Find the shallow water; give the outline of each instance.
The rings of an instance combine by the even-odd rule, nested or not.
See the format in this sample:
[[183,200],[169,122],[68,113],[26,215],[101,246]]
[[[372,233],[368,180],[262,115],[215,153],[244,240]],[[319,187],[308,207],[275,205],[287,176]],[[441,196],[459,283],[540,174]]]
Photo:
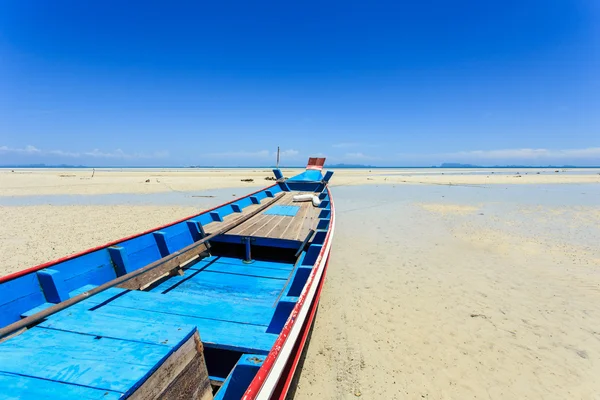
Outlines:
[[216,189],[200,191],[176,191],[146,194],[131,194],[125,193],[88,195],[64,195],[20,196],[0,196],[0,206],[22,206],[45,205],[63,206],[68,205],[166,205],[192,206],[206,208],[212,207],[253,192],[263,187],[252,187]]
[[430,202],[431,201],[450,201],[461,204],[470,204],[480,202],[495,202],[508,204],[533,205],[538,205],[550,207],[575,206],[600,206],[600,185],[594,184],[585,184],[505,185],[418,185],[375,185],[353,186],[340,186],[332,189],[334,200],[339,197],[350,198],[362,197],[371,191],[373,200]]

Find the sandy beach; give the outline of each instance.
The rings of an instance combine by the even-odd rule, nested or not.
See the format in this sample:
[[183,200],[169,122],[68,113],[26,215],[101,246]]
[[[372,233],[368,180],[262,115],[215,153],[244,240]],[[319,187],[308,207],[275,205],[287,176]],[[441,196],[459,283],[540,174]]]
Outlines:
[[[71,169],[0,169],[0,196],[30,196],[66,194],[96,195],[100,194],[127,193],[145,194],[171,192],[179,192],[223,188],[232,188],[256,185],[263,186],[269,182],[264,179],[273,175],[270,169],[237,169],[233,168],[219,169],[144,169]],[[379,168],[375,169],[335,169],[336,178],[332,186],[395,184],[470,185],[581,183],[600,183],[600,169],[571,170],[542,169],[391,169]],[[289,169],[283,168],[284,176],[293,176],[301,172],[301,169]],[[254,182],[241,182],[241,179],[252,179]]]
[[[400,170],[347,170],[337,170],[332,182],[337,224],[333,251],[317,317],[294,398],[299,399],[480,399],[597,399],[600,388],[600,230],[600,176],[596,170],[444,170],[422,169]],[[176,220],[268,184],[264,177],[272,175],[267,169],[176,170],[96,170],[92,179],[90,170],[7,170],[0,170],[0,274],[2,275]],[[296,171],[283,170],[288,177]]]

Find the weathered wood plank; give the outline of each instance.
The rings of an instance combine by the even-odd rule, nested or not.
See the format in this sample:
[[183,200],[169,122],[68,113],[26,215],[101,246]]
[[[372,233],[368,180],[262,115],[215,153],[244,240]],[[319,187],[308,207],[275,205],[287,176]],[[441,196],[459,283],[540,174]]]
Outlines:
[[132,400],[175,399],[188,399],[209,400],[213,399],[211,386],[203,354],[203,347],[197,332],[191,337],[163,362],[159,368],[128,398]]
[[223,218],[223,222],[212,222],[203,226],[204,229],[207,234],[209,234],[219,229],[219,227],[230,222],[239,217],[249,214],[261,205],[260,203],[256,204],[250,204],[243,208],[241,213],[236,213],[230,214],[224,217]]
[[317,217],[320,210],[319,208],[313,206],[311,202],[307,202],[302,206],[307,208],[301,221],[301,225],[298,227],[294,237],[297,240],[303,240],[311,229],[315,229],[318,221]]
[[[268,221],[272,219],[273,215],[263,214],[259,214],[242,224],[228,232],[228,234],[237,235],[252,236],[254,235],[259,236],[253,232],[259,227],[265,226]],[[284,206],[288,205],[292,205],[293,201],[293,193],[289,192],[281,195],[281,200],[277,203]]]
[[320,209],[314,207],[311,202],[293,202],[293,196],[299,194],[304,194],[304,192],[286,192],[278,204],[278,206],[283,207],[296,206],[300,208],[295,216],[272,215],[268,213],[271,207],[228,232],[229,235],[250,236],[300,241],[304,238],[311,228],[315,228],[317,221],[317,216]]

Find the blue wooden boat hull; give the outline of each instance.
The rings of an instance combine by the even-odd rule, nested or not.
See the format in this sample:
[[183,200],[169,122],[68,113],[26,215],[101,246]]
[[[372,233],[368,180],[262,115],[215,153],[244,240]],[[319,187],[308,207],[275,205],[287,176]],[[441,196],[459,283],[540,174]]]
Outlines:
[[[146,232],[0,278],[0,328],[11,327],[24,318],[38,315],[107,283],[152,265],[197,243],[228,224],[236,227],[211,237],[209,251],[141,287],[112,287],[48,316],[0,343],[0,397],[25,399],[52,398],[159,398],[178,397],[229,399],[257,399],[284,398],[288,391],[315,314],[328,263],[334,230],[334,205],[327,184],[332,173],[321,174],[322,160],[311,159],[305,173],[285,180],[276,169],[276,184],[207,211]],[[291,201],[296,193],[312,193],[320,199],[319,206]],[[262,211],[236,226],[252,210]],[[206,383],[209,379],[213,389],[207,398]]]

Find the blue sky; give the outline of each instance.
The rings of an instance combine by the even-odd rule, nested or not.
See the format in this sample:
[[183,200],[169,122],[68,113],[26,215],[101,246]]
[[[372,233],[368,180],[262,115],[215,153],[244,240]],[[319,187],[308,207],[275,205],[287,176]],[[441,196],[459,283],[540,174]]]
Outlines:
[[272,165],[277,146],[281,146],[283,164],[300,165],[311,155],[326,155],[329,162],[427,166],[444,162],[600,165],[600,2],[593,0],[547,0],[375,2],[247,2],[26,1],[6,0],[0,4],[0,163],[62,163],[92,165]]

